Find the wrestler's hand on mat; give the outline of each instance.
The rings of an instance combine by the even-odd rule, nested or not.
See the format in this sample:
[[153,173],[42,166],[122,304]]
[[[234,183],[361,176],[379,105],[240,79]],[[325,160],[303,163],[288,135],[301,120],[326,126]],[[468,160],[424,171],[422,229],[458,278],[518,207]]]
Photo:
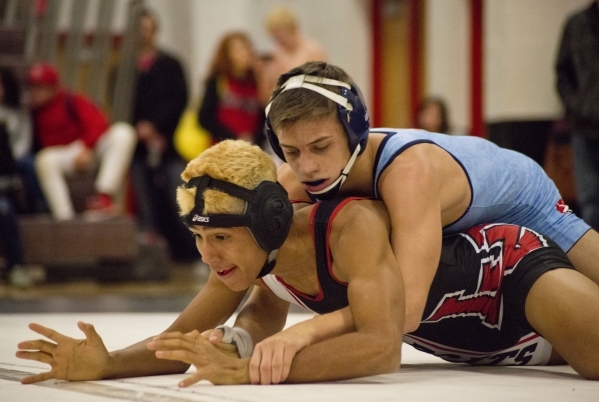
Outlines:
[[236,349],[233,345],[225,344],[213,345],[196,330],[186,334],[178,332],[160,334],[147,344],[148,350],[154,350],[157,358],[178,361],[193,365],[197,372],[179,383],[178,387],[186,387],[205,379],[217,385],[245,384],[249,383],[248,359],[239,359]]
[[212,329],[202,332],[201,335],[205,338],[211,343],[215,345],[217,345],[222,342],[222,339],[224,335],[224,331],[222,329],[216,328],[217,329]]
[[285,330],[269,337],[256,345],[250,363],[250,377],[252,384],[277,384],[285,381],[288,377],[292,361],[295,355],[302,349],[310,344],[310,337],[308,332],[301,326],[293,326]]
[[28,324],[31,330],[49,339],[50,341],[42,339],[20,342],[17,346],[19,350],[15,353],[17,358],[33,360],[48,364],[52,367],[50,371],[20,379],[22,384],[29,384],[50,379],[60,379],[74,381],[97,380],[102,378],[102,370],[107,366],[110,356],[101,338],[94,329],[93,325],[78,321],[77,326],[85,335],[86,339],[74,339],[59,333],[54,330],[35,323]]
[[[239,358],[238,350],[236,345],[228,342],[223,342],[222,339],[224,334],[222,329],[211,329],[201,333],[201,336],[206,339],[219,350],[227,356],[234,358]],[[197,331],[193,331],[185,335],[196,338],[200,335]]]

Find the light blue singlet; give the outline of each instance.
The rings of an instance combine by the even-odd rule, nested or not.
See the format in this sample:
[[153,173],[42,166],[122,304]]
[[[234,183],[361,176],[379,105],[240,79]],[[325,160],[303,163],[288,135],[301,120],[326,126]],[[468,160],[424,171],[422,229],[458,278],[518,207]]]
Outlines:
[[410,146],[422,143],[433,143],[447,151],[463,168],[469,180],[472,192],[471,204],[465,214],[459,220],[443,228],[443,234],[447,235],[463,231],[478,224],[498,222],[516,224],[528,227],[551,238],[566,252],[589,230],[590,226],[570,211],[564,204],[555,185],[538,164],[526,156],[517,152],[502,148],[487,140],[471,136],[452,136],[427,132],[422,130],[381,128],[371,129],[371,133],[383,133],[388,134],[381,143],[375,161],[374,190],[375,197],[380,198],[377,189],[379,176],[395,158]]

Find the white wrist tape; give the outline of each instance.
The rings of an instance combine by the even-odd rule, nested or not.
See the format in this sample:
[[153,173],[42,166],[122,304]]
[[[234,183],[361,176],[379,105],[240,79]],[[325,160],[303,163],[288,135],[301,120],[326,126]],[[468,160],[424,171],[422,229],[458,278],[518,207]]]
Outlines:
[[221,325],[216,327],[216,329],[221,329],[224,333],[222,340],[223,343],[233,344],[237,347],[238,353],[241,358],[251,357],[253,352],[253,342],[249,333],[245,330],[241,328],[236,327],[232,327]]

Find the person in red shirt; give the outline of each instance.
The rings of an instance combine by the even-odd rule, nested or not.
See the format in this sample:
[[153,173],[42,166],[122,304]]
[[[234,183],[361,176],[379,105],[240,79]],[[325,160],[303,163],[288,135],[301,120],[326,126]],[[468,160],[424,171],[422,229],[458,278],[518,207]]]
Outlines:
[[240,31],[234,31],[227,34],[220,40],[208,75],[205,82],[205,90],[198,116],[201,124],[218,141],[229,139],[242,139],[263,147],[265,138],[263,133],[264,119],[264,112],[259,97],[256,72],[254,71],[255,59],[254,48],[248,35]]
[[29,102],[32,112],[36,140],[40,150],[36,155],[35,166],[39,181],[53,217],[58,220],[68,220],[76,217],[65,178],[75,173],[97,168],[98,170],[95,186],[96,194],[88,200],[87,210],[111,213],[115,212],[113,198],[122,187],[123,180],[129,168],[136,141],[135,133],[133,127],[127,123],[119,122],[111,125],[101,110],[84,96],[70,92],[60,86],[58,72],[52,65],[40,63],[32,66],[28,71],[27,80],[29,87]]

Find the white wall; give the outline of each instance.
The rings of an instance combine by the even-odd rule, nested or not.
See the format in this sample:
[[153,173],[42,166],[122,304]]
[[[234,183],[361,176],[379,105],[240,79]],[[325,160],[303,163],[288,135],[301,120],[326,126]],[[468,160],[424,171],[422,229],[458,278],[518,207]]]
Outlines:
[[487,121],[554,118],[560,116],[562,111],[555,87],[555,62],[562,28],[566,18],[573,11],[591,4],[589,0],[485,0],[484,18],[485,36],[485,51],[484,55],[485,75],[485,97],[484,114]]
[[[217,42],[222,35],[233,29],[245,30],[251,35],[258,50],[267,52],[273,45],[263,28],[263,19],[270,7],[281,2],[288,4],[298,13],[304,34],[322,43],[326,49],[331,62],[345,68],[361,87],[369,102],[371,91],[371,57],[370,0],[146,0],[147,4],[156,10],[161,20],[160,44],[180,57],[185,65],[192,94],[197,98],[202,90],[201,84]],[[555,89],[554,63],[562,27],[567,16],[572,12],[588,5],[591,0],[484,0],[484,116],[486,121],[512,120],[538,118],[553,118],[561,115],[561,107]],[[469,14],[470,0],[426,0],[427,82],[429,93],[442,96],[448,100],[452,123],[459,130],[466,130],[470,122],[470,47]],[[125,25],[128,0],[117,0],[117,11],[114,23],[115,32],[122,31]],[[62,29],[68,26],[69,14],[62,12],[59,25]],[[86,15],[86,27],[93,28],[93,16]],[[62,9],[66,10],[73,0],[63,0]],[[93,10],[99,0],[89,0]]]
[[[281,3],[287,4],[294,9],[298,16],[304,35],[320,42],[324,47],[331,62],[344,68],[360,86],[368,101],[371,93],[371,35],[369,9],[371,0],[189,0],[145,0],[146,5],[156,11],[160,21],[159,44],[166,49],[180,58],[186,69],[189,85],[194,98],[198,97],[202,90],[202,83],[217,43],[224,34],[231,30],[243,30],[249,33],[258,51],[262,52],[270,50],[273,45],[263,26],[264,17],[272,6]],[[116,0],[113,27],[114,33],[121,33],[125,30],[129,0]],[[61,0],[58,26],[61,31],[68,30],[71,18],[70,10],[74,1],[85,0]],[[93,32],[99,0],[88,0],[88,12],[84,17],[86,30]]]
[[[555,77],[554,66],[562,28],[566,18],[572,12],[590,4],[590,0],[484,0],[484,117],[487,122],[514,120],[555,118],[561,116],[561,107],[555,88]],[[470,0],[427,0],[426,30],[427,48],[427,82],[430,93],[439,95],[448,100],[451,119],[458,130],[468,127],[470,122]]]
[[470,113],[470,59],[469,0],[427,0],[425,21],[426,33],[426,54],[425,59],[427,63],[426,70],[427,95],[439,96],[447,101],[449,117],[454,132],[468,132],[471,120]]
[[[199,96],[203,79],[218,41],[227,31],[240,29],[247,31],[251,36],[258,51],[263,52],[272,48],[272,44],[263,26],[263,20],[270,7],[281,2],[274,0],[170,0],[146,0],[148,5],[156,10],[160,16],[162,24],[160,43],[181,57],[186,64],[190,81],[190,87],[195,97]],[[297,13],[300,20],[302,30],[305,35],[318,41],[325,47],[330,61],[344,68],[356,81],[368,98],[371,92],[371,66],[369,0],[289,0],[284,2],[292,7]]]

